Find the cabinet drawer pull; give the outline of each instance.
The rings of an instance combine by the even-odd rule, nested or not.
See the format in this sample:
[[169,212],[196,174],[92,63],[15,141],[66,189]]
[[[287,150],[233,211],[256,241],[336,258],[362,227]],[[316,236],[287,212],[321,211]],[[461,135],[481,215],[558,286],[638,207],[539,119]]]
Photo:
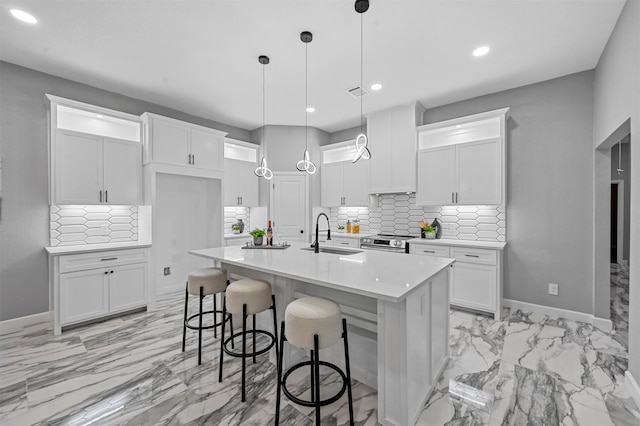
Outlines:
[[116,260],[119,258],[115,257],[110,257],[112,258],[104,258],[100,260],[102,261],[107,261]]
[[423,252],[428,253],[435,253],[435,251],[431,250],[423,250]]
[[465,254],[466,258],[467,257],[479,258],[481,256],[477,255]]
[[349,245],[349,242],[342,242],[339,244],[345,245]]

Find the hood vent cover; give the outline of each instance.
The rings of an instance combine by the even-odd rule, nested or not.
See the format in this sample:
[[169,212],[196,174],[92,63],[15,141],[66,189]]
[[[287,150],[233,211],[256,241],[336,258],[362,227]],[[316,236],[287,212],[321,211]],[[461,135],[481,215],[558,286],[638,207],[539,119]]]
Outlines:
[[346,92],[355,98],[359,98],[364,95],[368,93],[368,91],[359,86],[354,87],[346,90]]

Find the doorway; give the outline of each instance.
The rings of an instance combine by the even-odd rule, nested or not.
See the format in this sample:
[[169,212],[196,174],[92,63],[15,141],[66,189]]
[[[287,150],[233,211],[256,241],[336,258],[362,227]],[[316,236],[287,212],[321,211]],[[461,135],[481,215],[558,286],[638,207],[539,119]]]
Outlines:
[[308,194],[309,192],[309,184],[308,175],[295,172],[274,172],[274,176],[271,182],[270,189],[270,214],[273,221],[274,235],[274,241],[279,242],[289,242],[293,241],[304,242],[309,242],[308,232],[309,204]]

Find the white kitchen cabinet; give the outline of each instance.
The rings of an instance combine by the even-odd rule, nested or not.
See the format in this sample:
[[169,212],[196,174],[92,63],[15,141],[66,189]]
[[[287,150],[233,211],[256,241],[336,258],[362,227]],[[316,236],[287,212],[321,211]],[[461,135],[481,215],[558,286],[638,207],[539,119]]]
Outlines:
[[57,129],[55,135],[52,155],[54,159],[53,176],[54,185],[52,200],[54,204],[98,204],[137,205],[141,204],[142,192],[142,147],[140,142],[111,138],[69,130]]
[[371,153],[370,166],[370,193],[383,193],[416,192],[416,127],[422,124],[424,109],[418,102],[387,110],[367,116],[367,131]]
[[416,205],[500,205],[502,192],[501,157],[500,143],[498,139],[467,143],[451,146],[420,150],[418,154],[418,190],[416,196]]
[[142,117],[146,130],[144,164],[151,162],[183,166],[209,170],[222,171],[224,166],[224,137],[227,133],[174,119],[150,113],[144,113]]
[[322,164],[321,169],[321,206],[326,207],[353,206],[365,206],[369,204],[368,189],[369,165],[367,161],[351,162],[355,154],[354,141],[344,141],[321,149]]
[[257,166],[257,147],[253,144],[226,138],[224,152],[224,206],[243,206],[250,207],[259,205],[259,179],[254,172]]
[[449,257],[457,260],[452,265],[449,277],[450,304],[456,306],[486,312],[493,314],[495,319],[499,319],[501,315],[502,303],[502,251],[494,249],[451,246],[439,243],[435,244],[410,242],[410,254],[438,257]]
[[508,108],[418,127],[418,173],[416,199],[416,205],[506,205],[506,119]]
[[148,255],[146,247],[133,249],[114,250],[77,254],[65,254],[52,256],[51,280],[54,305],[54,332],[59,335],[63,327],[123,312],[146,307],[147,303],[148,273]]

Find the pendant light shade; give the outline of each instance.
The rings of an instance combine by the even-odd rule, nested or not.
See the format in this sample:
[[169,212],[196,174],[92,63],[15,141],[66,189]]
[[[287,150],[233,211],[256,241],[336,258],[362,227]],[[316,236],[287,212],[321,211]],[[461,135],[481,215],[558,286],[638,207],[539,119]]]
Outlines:
[[[362,98],[364,94],[360,95],[360,132],[355,141],[356,154],[351,162],[355,163],[361,159],[367,160],[371,158],[371,154],[368,145],[368,138],[363,129],[363,123],[364,119],[363,114],[363,102]],[[369,0],[355,0],[355,10],[360,16],[360,87],[362,90],[363,84],[363,15],[369,8]]]
[[263,177],[268,180],[273,177],[273,172],[268,168],[267,163],[266,157],[265,122],[265,67],[269,62],[269,57],[262,55],[258,58],[260,64],[262,64],[262,116],[263,120],[262,133],[262,142],[263,155],[260,164],[260,166],[256,168],[254,172],[256,176]]
[[308,99],[308,45],[313,39],[312,33],[304,30],[300,35],[300,39],[305,45],[305,150],[303,154],[303,159],[298,162],[296,166],[297,170],[306,172],[309,174],[314,174],[317,169],[314,163],[310,159],[308,148],[308,114],[309,110]]

